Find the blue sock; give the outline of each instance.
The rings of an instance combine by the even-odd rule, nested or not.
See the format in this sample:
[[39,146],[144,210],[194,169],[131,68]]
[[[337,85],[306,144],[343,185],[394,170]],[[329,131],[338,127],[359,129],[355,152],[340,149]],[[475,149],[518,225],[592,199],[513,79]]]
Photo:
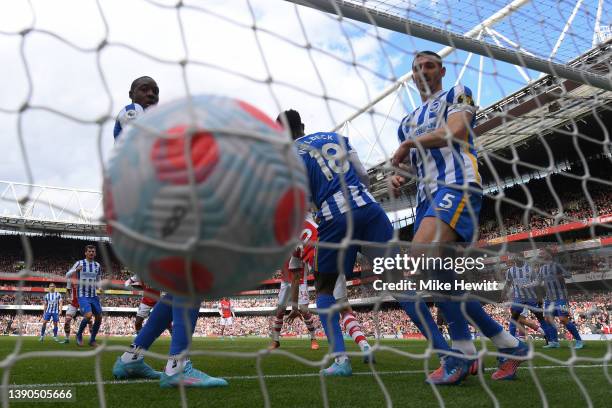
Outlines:
[[575,340],[580,341],[582,340],[580,335],[574,322],[572,321],[568,321],[568,322],[565,326],[567,330],[571,333],[574,339]]
[[461,312],[460,303],[449,301],[436,302],[436,303],[443,315],[448,325],[450,336],[452,340],[471,340],[472,338],[467,321]]
[[509,333],[514,337],[516,337],[516,333],[517,329],[516,325],[513,320],[511,320],[509,326]]
[[[429,340],[431,340],[434,349],[446,351],[451,351],[450,347],[444,338],[432,316],[430,311],[423,301],[419,301],[418,304],[419,310],[424,320],[424,325],[417,313],[416,304],[418,302],[410,301],[401,301],[400,305],[413,322],[418,328],[421,333]],[[444,354],[440,354],[441,358]]]
[[92,327],[90,337],[90,343],[94,342],[97,334],[100,328],[101,324],[101,318],[97,319],[95,319],[93,324]]
[[[170,348],[170,355],[177,355],[187,349],[193,334],[198,316],[199,308],[200,304],[192,305],[186,298],[176,297],[173,299],[172,310],[173,331]],[[167,323],[162,329],[160,335],[167,327]]]
[[544,320],[540,321],[539,320],[540,325],[544,332],[546,337],[549,342],[558,342],[558,334],[556,326],[553,324],[551,324]]
[[[328,312],[319,312],[319,317],[331,348],[332,352],[345,352],[345,347],[342,332],[339,321],[339,313],[335,311],[332,315]],[[325,294],[318,294],[316,300],[317,309],[327,309],[334,305],[336,302],[335,298],[331,295]]]
[[45,335],[46,327],[46,323],[45,321],[42,325],[41,332],[41,337]]
[[56,337],[57,337],[58,328],[59,327],[55,326],[53,328],[53,336]]
[[84,318],[82,318],[80,323],[79,328],[76,335],[77,338],[82,338],[82,335],[89,321],[88,319]]
[[466,301],[466,311],[468,315],[471,319],[476,325],[478,329],[485,337],[491,338],[496,335],[503,331],[502,326],[493,319],[483,308],[480,302],[476,301]]
[[172,298],[170,295],[166,295],[157,302],[150,315],[135,339],[133,345],[147,350],[151,345],[163,332],[172,320],[172,305],[171,307]]

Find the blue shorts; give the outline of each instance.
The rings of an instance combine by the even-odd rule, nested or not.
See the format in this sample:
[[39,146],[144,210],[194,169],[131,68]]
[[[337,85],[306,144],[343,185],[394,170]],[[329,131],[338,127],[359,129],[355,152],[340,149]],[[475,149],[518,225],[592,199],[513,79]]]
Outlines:
[[[434,217],[439,219],[449,225],[458,235],[461,241],[468,242],[475,241],[478,237],[478,223],[482,200],[482,192],[478,192],[468,191],[466,195],[463,190],[445,186],[440,186],[432,196],[432,202],[427,198],[419,203],[417,207],[414,228],[414,232],[418,231],[420,224],[425,217]],[[477,184],[470,184],[470,187],[481,189]],[[468,205],[468,196],[470,205]]]
[[537,301],[524,300],[518,299],[514,299],[510,310],[512,314],[513,313],[522,313],[523,310],[526,306],[531,312],[540,308]]
[[95,315],[102,313],[102,308],[99,301],[99,299],[96,295],[95,297],[78,297],[80,311],[83,316],[91,311]]
[[[377,243],[385,243],[393,238],[393,228],[389,219],[379,203],[371,203],[325,221],[318,226],[318,242],[329,243],[339,243],[347,236],[347,217],[352,216],[353,226],[351,240],[359,240]],[[315,254],[314,265],[315,272],[326,274],[337,274],[341,272],[350,277],[352,274],[358,250],[372,259],[378,257],[393,256],[389,247],[379,248],[373,247],[363,248],[358,245],[351,245],[344,249],[328,248],[317,245]]]
[[59,321],[58,313],[55,313],[45,312],[43,316],[43,320],[46,321],[53,319],[54,324],[55,323]]
[[570,316],[569,312],[569,308],[568,304],[566,300],[562,300],[550,301],[546,300],[544,308],[546,316],[555,317],[568,317]]

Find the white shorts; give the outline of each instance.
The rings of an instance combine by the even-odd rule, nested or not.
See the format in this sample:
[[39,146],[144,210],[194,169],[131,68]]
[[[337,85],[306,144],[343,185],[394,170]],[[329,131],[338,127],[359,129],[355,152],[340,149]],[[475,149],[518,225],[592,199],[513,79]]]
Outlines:
[[347,299],[348,297],[346,278],[344,274],[340,273],[337,278],[333,293],[334,298],[337,300],[343,299]]
[[228,318],[221,317],[220,320],[220,324],[225,326],[229,325],[233,325],[233,317],[226,317]]
[[77,308],[71,304],[67,306],[66,312],[66,316],[69,316],[73,318],[75,317],[78,311],[78,308]]
[[[278,303],[279,307],[283,308],[287,306],[289,302],[291,293],[291,284],[288,282],[282,282],[279,290]],[[306,284],[299,284],[298,305],[309,305],[308,285]]]
[[149,306],[143,303],[140,303],[137,311],[136,316],[145,319],[150,315],[153,306]]

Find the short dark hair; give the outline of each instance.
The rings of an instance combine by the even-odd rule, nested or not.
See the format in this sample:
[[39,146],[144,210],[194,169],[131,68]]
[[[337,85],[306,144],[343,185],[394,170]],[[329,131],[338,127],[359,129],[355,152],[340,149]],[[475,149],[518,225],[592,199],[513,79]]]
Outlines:
[[138,82],[145,79],[149,79],[155,82],[155,81],[152,77],[148,76],[143,76],[136,78],[131,84],[130,88],[130,92],[134,91]]
[[95,245],[88,244],[90,245],[86,245],[85,247],[85,251],[89,250],[90,249],[94,249],[95,251],[96,247]]
[[414,63],[418,57],[423,56],[430,56],[435,58],[441,67],[443,65],[441,56],[435,52],[427,50],[423,50],[425,51],[420,51],[415,54],[412,64],[412,67],[414,67]]
[[[287,123],[294,139],[296,139],[302,136],[304,129],[304,125],[301,120],[300,114],[296,110],[290,109],[279,114],[276,120],[277,123],[284,127],[286,122]],[[283,122],[283,115],[285,119],[285,122]]]

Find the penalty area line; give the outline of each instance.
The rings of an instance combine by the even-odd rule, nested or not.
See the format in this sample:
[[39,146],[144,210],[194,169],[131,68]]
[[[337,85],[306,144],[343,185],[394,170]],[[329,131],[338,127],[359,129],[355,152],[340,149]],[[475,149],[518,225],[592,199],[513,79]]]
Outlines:
[[[85,381],[81,382],[54,383],[42,384],[9,384],[7,388],[32,388],[55,387],[90,386],[99,384],[95,381]],[[273,374],[263,375],[263,379],[272,379],[295,378],[301,377],[305,378],[310,377],[318,377],[320,373],[303,373],[301,374]],[[160,380],[136,379],[138,380],[110,380],[102,381],[103,385],[119,385],[147,383],[156,383]],[[382,376],[389,375],[416,374],[424,374],[424,370],[400,370],[396,371],[377,371],[377,374]],[[256,375],[248,375],[244,376],[222,376],[227,380],[255,380],[260,377]],[[569,365],[550,365],[546,366],[534,366],[533,368],[537,370],[546,369],[552,369],[569,368]],[[600,368],[606,366],[602,364],[592,365],[587,364],[585,365],[574,365],[573,368]],[[370,371],[364,372],[353,372],[353,376],[371,376],[374,374]],[[531,367],[519,367],[519,370],[527,370]],[[485,368],[485,371],[492,371],[496,368]]]

